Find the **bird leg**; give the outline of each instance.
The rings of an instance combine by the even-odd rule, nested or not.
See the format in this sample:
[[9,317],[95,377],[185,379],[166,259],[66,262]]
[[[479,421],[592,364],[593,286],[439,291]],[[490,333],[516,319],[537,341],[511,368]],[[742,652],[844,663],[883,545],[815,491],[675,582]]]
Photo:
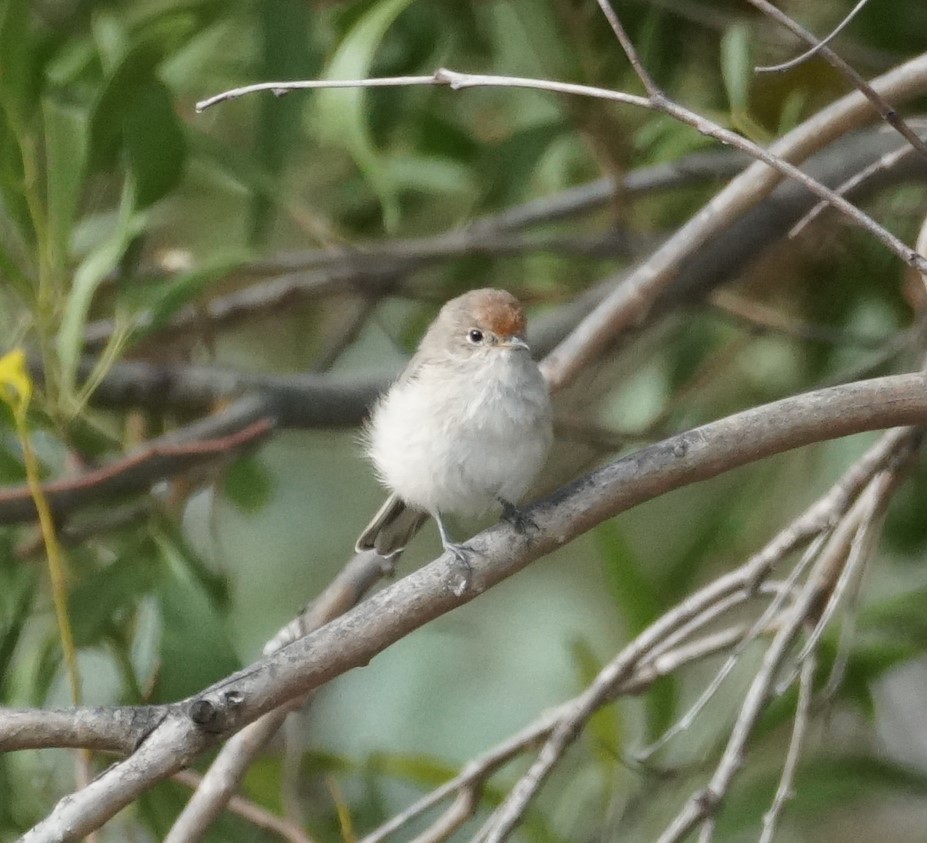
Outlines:
[[526,535],[529,529],[537,531],[541,528],[525,513],[512,503],[499,496],[498,500],[502,507],[502,519],[510,523],[517,532],[522,535]]
[[463,544],[453,542],[438,512],[434,512],[433,516],[438,527],[443,549],[447,552],[451,553],[458,562],[464,565],[469,569],[469,553]]

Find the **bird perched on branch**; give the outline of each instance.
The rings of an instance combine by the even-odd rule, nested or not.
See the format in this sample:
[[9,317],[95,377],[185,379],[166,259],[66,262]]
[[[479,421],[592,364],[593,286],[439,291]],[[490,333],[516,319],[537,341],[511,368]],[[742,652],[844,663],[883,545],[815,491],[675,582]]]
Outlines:
[[436,520],[444,549],[466,564],[466,553],[450,539],[442,516],[479,517],[501,506],[504,517],[525,528],[516,505],[545,463],[552,438],[552,416],[548,387],[525,342],[526,318],[520,302],[506,291],[482,288],[464,294],[444,304],[405,370],[377,403],[365,431],[367,451],[378,476],[391,493],[357,541],[356,551],[373,550],[386,558],[401,552],[429,515]]

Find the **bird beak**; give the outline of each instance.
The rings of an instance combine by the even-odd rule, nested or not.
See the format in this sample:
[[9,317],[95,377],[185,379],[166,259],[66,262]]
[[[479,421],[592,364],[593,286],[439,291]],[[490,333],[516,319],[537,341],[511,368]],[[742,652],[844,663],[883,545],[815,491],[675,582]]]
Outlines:
[[501,344],[503,348],[519,349],[523,349],[530,352],[530,349],[526,341],[520,337],[516,336],[511,336],[503,342]]

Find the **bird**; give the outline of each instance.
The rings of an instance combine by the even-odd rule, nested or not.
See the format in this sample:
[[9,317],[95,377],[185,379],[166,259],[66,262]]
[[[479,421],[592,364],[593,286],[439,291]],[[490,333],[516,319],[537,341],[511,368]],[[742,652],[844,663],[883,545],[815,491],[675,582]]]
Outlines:
[[479,517],[501,507],[503,516],[523,532],[531,523],[516,507],[545,463],[553,439],[551,402],[547,383],[531,354],[526,338],[526,312],[517,298],[505,290],[486,288],[473,290],[450,300],[441,308],[403,372],[375,404],[362,435],[368,457],[389,495],[356,542],[356,552],[373,550],[389,560],[397,557],[430,515],[435,520],[444,550],[467,565],[467,550],[450,538],[444,516]]

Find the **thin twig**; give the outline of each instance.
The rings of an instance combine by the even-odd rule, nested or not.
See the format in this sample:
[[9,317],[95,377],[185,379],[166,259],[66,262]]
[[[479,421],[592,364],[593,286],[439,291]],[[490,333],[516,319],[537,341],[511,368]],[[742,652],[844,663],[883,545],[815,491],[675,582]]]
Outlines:
[[826,602],[809,635],[796,657],[796,668],[782,680],[777,688],[777,693],[782,693],[794,683],[802,663],[817,651],[821,637],[841,604],[850,584],[857,582],[870,555],[877,530],[877,508],[885,502],[871,493],[868,500],[868,508],[861,513],[859,526],[852,538],[847,556],[843,561],[835,556],[831,569],[822,571],[818,574],[815,586],[819,591],[827,596]]
[[[676,843],[682,840],[697,826],[714,817],[743,763],[749,738],[773,694],[776,679],[802,629],[817,612],[820,605],[830,594],[820,589],[824,582],[813,573],[799,596],[784,618],[748,690],[724,752],[708,785],[689,799],[659,839],[659,843]],[[871,513],[883,507],[899,481],[897,471],[885,469],[872,480],[866,493],[860,496],[835,531],[818,562],[818,569],[825,572],[845,559],[850,541],[862,523],[871,518]]]
[[598,0],[598,4],[626,55],[633,69],[641,81],[651,100],[657,99],[663,96],[662,90],[658,87],[641,60],[632,41],[628,36],[614,10],[608,0]]
[[[913,152],[911,145],[905,145],[880,157],[835,188],[835,192],[845,196],[849,194],[854,188],[863,183],[877,172],[891,168]],[[788,235],[790,239],[798,237],[807,225],[814,221],[828,206],[826,202],[820,201],[790,229]]]
[[[304,81],[264,82],[238,87],[197,102],[195,106],[197,112],[200,113],[217,104],[238,98],[245,95],[261,92],[271,92],[277,97],[298,90],[306,90],[326,88],[347,88],[358,87],[356,82],[349,80],[306,80]],[[433,75],[429,76],[411,76],[370,79],[364,87],[402,87],[412,85],[430,85],[439,84]]]
[[[444,833],[450,833],[472,814],[462,816],[461,805],[469,802],[471,795],[479,792],[486,780],[501,768],[548,737],[559,721],[567,715],[575,701],[568,701],[547,712],[516,734],[467,764],[461,773],[427,794],[364,837],[359,843],[380,843],[399,829],[454,794],[467,794],[462,802],[455,802],[428,830],[439,829]],[[614,688],[610,696],[602,699],[601,705],[605,705],[622,695],[641,693],[658,679],[675,672],[682,667],[725,651],[743,634],[743,628],[736,626],[712,633],[694,641],[678,644],[675,648],[642,660],[627,680]],[[449,817],[461,821],[452,827]],[[442,838],[428,836],[429,840]]]
[[[663,97],[645,98],[606,89],[540,79],[460,73],[442,68],[429,77],[352,80],[355,86],[444,83],[455,90],[470,87],[513,87],[592,97],[637,106],[668,115],[725,144],[745,151],[780,174],[796,180],[812,192],[827,201],[882,242],[904,262],[927,274],[927,260],[846,200],[808,176],[783,157],[805,144],[820,143],[827,139],[818,124],[834,119],[835,114],[844,112],[844,125],[860,104],[852,97],[845,98],[781,140],[769,151]],[[686,251],[699,247],[724,217],[718,215],[723,205],[739,210],[755,203],[761,197],[763,188],[770,189],[776,180],[767,172],[750,168],[712,201],[706,211],[689,221],[610,297],[573,332],[543,364],[553,390],[561,388],[607,345],[617,331],[639,319],[659,293],[672,281],[680,241],[684,242]],[[228,93],[238,95],[255,90],[284,89],[288,83],[266,83],[262,86],[251,86]],[[332,83],[321,81],[293,83],[297,87],[330,87]],[[927,56],[893,72],[900,73],[918,62],[927,62]],[[813,140],[808,135],[814,126],[818,136]],[[351,85],[346,81],[338,81],[337,86]],[[228,97],[220,94],[211,103]]]
[[818,53],[824,48],[842,32],[862,9],[869,0],[860,0],[856,5],[827,36],[813,45],[810,49],[796,57],[780,64],[754,67],[754,71],[758,73],[771,72],[779,72],[791,69],[803,63]]
[[[812,34],[799,25],[796,21],[766,0],[746,0],[753,6],[788,29],[796,35],[817,48],[818,53],[836,69],[858,90],[866,97],[881,117],[909,142],[911,146],[923,157],[927,160],[927,144],[911,129],[893,106],[881,95],[853,68],[842,59],[839,55],[823,44]],[[858,5],[847,18],[846,23],[860,9],[866,0],[861,0]]]
[[764,814],[762,832],[758,843],[772,843],[779,817],[788,801],[794,796],[793,785],[798,765],[802,755],[803,745],[810,717],[814,680],[817,667],[817,654],[812,654],[802,665],[791,739],[775,796],[769,810]]
[[[801,340],[840,346],[854,347],[871,350],[881,348],[886,340],[870,334],[864,334],[816,323],[810,323],[784,314],[776,308],[746,298],[727,289],[719,289],[712,294],[709,299],[710,306],[733,321],[752,327],[755,331],[774,332]],[[822,203],[821,207],[828,207]]]
[[811,191],[832,204],[858,225],[871,233],[907,264],[927,272],[927,260],[921,256],[853,205],[804,173],[789,162],[738,135],[663,97],[647,98],[603,88],[551,80],[521,77],[463,73],[440,67],[432,76],[375,78],[351,80],[317,80],[265,83],[233,89],[198,103],[200,110],[222,101],[253,92],[271,90],[276,92],[312,88],[429,85],[448,85],[453,91],[476,87],[500,87],[529,89],[595,98],[639,107],[666,114],[694,128],[701,133],[746,152],[784,175],[797,180]]
[[[527,228],[580,217],[608,207],[617,193],[628,200],[663,190],[676,189],[702,182],[733,177],[751,161],[735,150],[712,150],[689,154],[675,161],[646,166],[628,172],[622,179],[604,178],[565,189],[558,193],[518,204],[500,212],[477,217],[462,228],[456,227],[428,237],[367,241],[347,247],[293,251],[258,260],[230,273],[233,288],[240,278],[249,280],[248,286],[181,309],[164,325],[154,328],[154,313],[142,311],[134,317],[136,330],[146,329],[145,339],[172,337],[209,325],[226,324],[285,308],[297,301],[341,294],[346,286],[371,300],[389,294],[408,294],[409,282],[403,277],[443,260],[474,255],[517,255],[546,250],[554,254],[618,257],[637,254],[641,245],[611,228],[595,236],[548,236],[522,232]],[[111,319],[101,319],[86,326],[84,348],[90,352],[107,342],[117,327]],[[155,278],[166,276],[162,267],[152,267],[140,273]]]
[[725,680],[737,665],[749,645],[757,640],[762,630],[766,629],[774,617],[780,612],[787,597],[794,596],[794,589],[799,578],[805,574],[809,565],[813,562],[830,532],[825,527],[820,534],[815,537],[789,575],[782,589],[749,628],[693,704],[658,739],[647,746],[635,751],[634,756],[638,761],[646,761],[675,737],[691,728],[698,716],[715,695]]
[[[228,810],[246,820],[256,827],[273,832],[291,843],[313,843],[313,839],[300,827],[274,814],[251,800],[235,794],[229,800],[227,804]],[[193,770],[183,770],[173,774],[172,779],[196,790],[202,782],[202,776]]]
[[[155,482],[165,478],[179,475],[212,460],[225,458],[261,441],[274,429],[274,418],[260,398],[246,397],[215,416],[195,423],[144,445],[131,454],[71,478],[53,481],[43,484],[44,493],[54,514],[59,517],[79,508],[120,496],[148,491]],[[27,486],[0,488],[0,524],[34,520],[36,516],[35,502]]]
[[[83,789],[60,800],[52,812],[25,836],[24,843],[58,840],[66,827],[73,836],[86,835],[159,781],[189,763],[205,750],[258,717],[308,693],[346,671],[363,664],[412,631],[471,600],[607,518],[668,491],[800,445],[891,425],[921,423],[927,418],[927,392],[923,374],[888,377],[808,394],[751,409],[645,448],[600,468],[524,511],[538,527],[529,543],[508,524],[499,524],[474,536],[467,545],[472,550],[467,588],[460,590],[460,569],[443,556],[367,598],[349,612],[174,707],[129,758],[106,769]],[[583,701],[592,701],[627,677],[642,655],[708,605],[743,586],[744,579],[725,575],[649,628],[598,680]],[[909,442],[910,430],[894,433]]]
[[[532,799],[562,755],[567,745],[575,738],[595,707],[597,698],[608,695],[610,683],[619,681],[624,659],[634,661],[640,648],[645,652],[727,595],[736,591],[738,582],[754,588],[765,579],[774,564],[786,553],[811,536],[830,526],[853,505],[857,495],[895,454],[917,441],[916,433],[910,430],[889,432],[822,497],[738,570],[693,595],[673,612],[665,615],[641,635],[598,675],[594,683],[575,701],[566,718],[562,718],[532,765],[512,790],[503,804],[490,818],[475,838],[490,843],[502,840],[514,829]],[[712,813],[699,799],[693,799],[700,820]],[[689,615],[684,610],[694,609]]]
[[[235,791],[257,755],[280,729],[289,713],[303,706],[307,698],[301,696],[257,719],[228,740],[203,777],[198,788],[175,821],[164,843],[191,843],[202,839]],[[278,632],[263,649],[269,654],[306,635],[353,607],[375,583],[392,570],[384,560],[371,552],[353,556],[320,595],[295,619]]]

